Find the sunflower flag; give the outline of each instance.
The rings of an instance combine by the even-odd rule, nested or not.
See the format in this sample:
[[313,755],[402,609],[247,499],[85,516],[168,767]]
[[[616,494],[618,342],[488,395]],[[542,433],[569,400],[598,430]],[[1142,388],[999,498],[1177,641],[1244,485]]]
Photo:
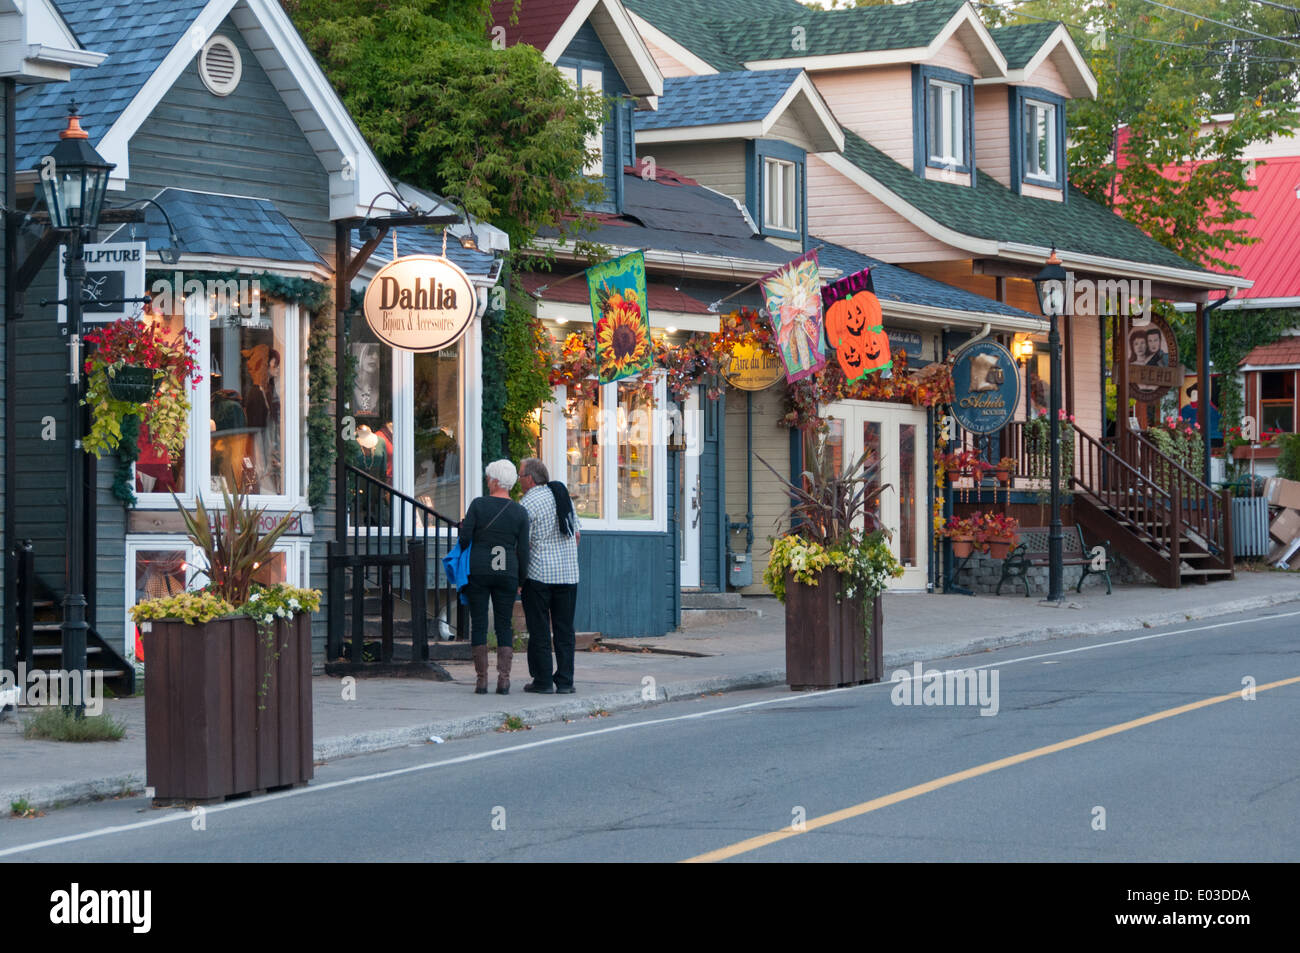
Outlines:
[[595,333],[596,359],[599,383],[606,384],[648,370],[652,365],[652,351],[647,300],[644,252],[638,251],[589,268],[586,273]]
[[817,252],[812,250],[759,280],[787,373],[787,382],[795,382],[820,370],[827,363],[823,344],[823,315]]

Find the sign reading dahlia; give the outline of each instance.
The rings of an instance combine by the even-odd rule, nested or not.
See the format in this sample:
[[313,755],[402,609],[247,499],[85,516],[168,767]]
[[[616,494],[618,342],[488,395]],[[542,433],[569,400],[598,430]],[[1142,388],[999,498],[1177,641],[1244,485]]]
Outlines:
[[648,370],[652,365],[653,357],[648,312],[644,253],[639,251],[590,267],[586,272],[594,329],[597,372],[599,383],[605,384]]
[[441,256],[427,255],[411,255],[396,259],[379,270],[367,288],[364,298],[364,313],[368,324],[379,339],[395,348],[415,352],[432,352],[448,347],[459,339],[470,325],[476,311],[476,297],[470,277],[455,263]]
[[822,305],[819,268],[816,251],[811,251],[759,280],[785,366],[787,382],[794,382],[815,373],[825,365],[826,358],[822,345]]

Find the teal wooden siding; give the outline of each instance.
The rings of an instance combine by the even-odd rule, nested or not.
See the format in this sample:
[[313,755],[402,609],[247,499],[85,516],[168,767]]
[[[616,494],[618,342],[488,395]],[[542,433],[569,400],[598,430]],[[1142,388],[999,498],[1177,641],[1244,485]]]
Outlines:
[[699,463],[701,483],[700,550],[700,587],[703,591],[722,592],[725,579],[723,564],[726,555],[722,552],[724,495],[722,473],[722,465],[725,428],[724,396],[712,401],[702,396],[700,403],[703,419],[703,441]]
[[675,607],[678,601],[675,545],[672,533],[638,533],[583,531],[579,548],[580,576],[575,623],[577,631],[596,631],[608,637],[658,636],[674,629],[677,623]]

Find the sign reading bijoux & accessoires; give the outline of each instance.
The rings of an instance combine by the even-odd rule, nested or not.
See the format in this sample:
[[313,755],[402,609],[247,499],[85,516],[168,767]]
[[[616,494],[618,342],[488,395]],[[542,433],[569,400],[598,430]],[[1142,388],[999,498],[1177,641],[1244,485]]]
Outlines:
[[476,297],[470,277],[450,259],[431,255],[412,255],[397,259],[380,269],[368,287],[364,297],[364,311],[367,322],[377,337],[397,349],[418,352],[438,351],[456,342],[469,326],[476,309]]

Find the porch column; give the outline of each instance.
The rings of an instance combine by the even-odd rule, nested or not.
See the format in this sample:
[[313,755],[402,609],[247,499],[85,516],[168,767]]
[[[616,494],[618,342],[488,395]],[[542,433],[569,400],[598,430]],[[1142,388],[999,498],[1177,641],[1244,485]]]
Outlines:
[[1203,442],[1203,479],[1208,486],[1211,480],[1211,463],[1210,402],[1211,392],[1209,370],[1209,315],[1204,303],[1198,302],[1196,306],[1198,369],[1198,398],[1197,421],[1200,425]]

